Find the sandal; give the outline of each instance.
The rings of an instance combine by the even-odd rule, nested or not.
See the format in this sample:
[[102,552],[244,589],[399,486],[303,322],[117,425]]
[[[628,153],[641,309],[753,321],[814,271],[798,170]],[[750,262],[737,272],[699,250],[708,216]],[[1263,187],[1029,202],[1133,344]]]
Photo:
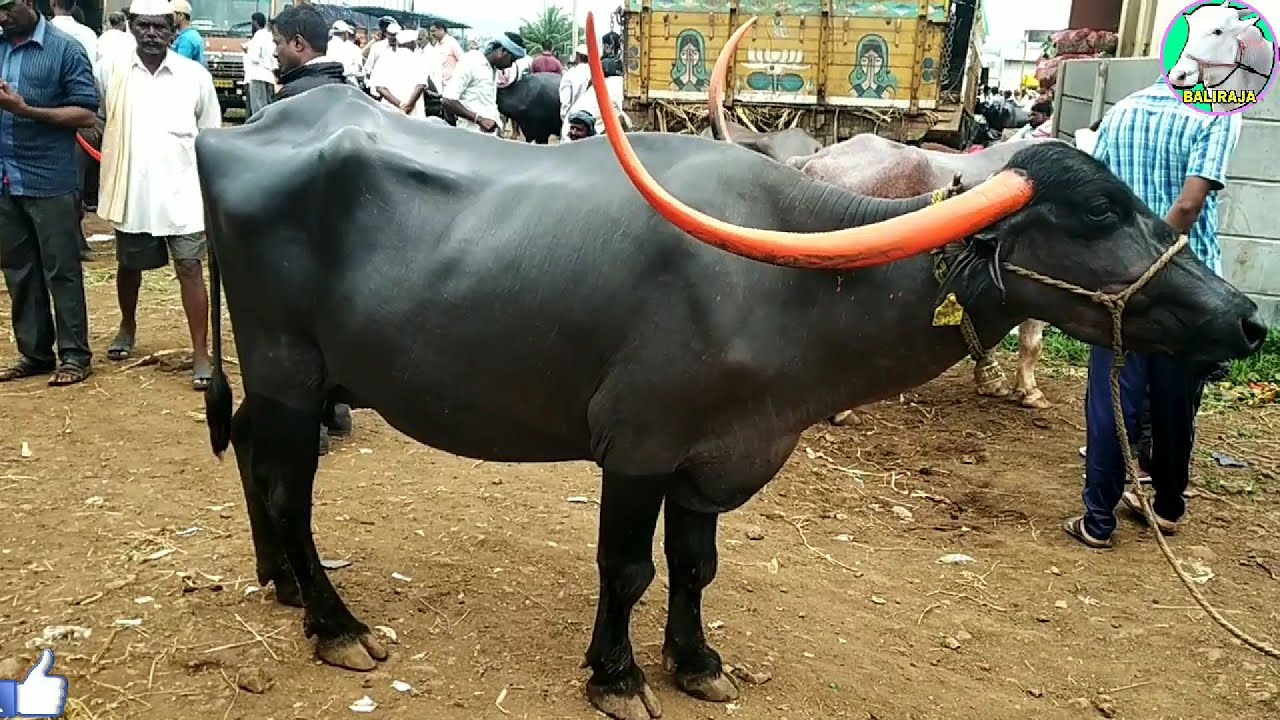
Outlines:
[[1064,531],[1070,536],[1088,547],[1095,549],[1109,549],[1113,547],[1112,539],[1109,537],[1105,539],[1099,539],[1090,535],[1085,528],[1083,515],[1066,519],[1062,526]]
[[129,358],[132,354],[135,347],[135,339],[133,335],[120,331],[110,343],[107,350],[107,355],[110,360],[118,362]]
[[58,366],[52,377],[48,382],[49,386],[58,387],[68,386],[80,383],[86,380],[92,373],[92,368],[88,365],[80,365],[69,362],[64,362]]
[[48,374],[53,371],[53,366],[40,364],[23,357],[13,365],[0,370],[0,383],[14,381]]
[[211,383],[212,377],[212,370],[205,370],[203,371],[194,371],[192,385],[194,390],[200,392],[206,391]]
[[[1147,525],[1147,518],[1143,510],[1141,500],[1132,490],[1126,490],[1122,496],[1122,504],[1135,515],[1136,520],[1143,525]],[[1184,516],[1177,521],[1167,520],[1155,514],[1158,529],[1165,536],[1175,535],[1178,531],[1180,523],[1187,518],[1184,512]]]

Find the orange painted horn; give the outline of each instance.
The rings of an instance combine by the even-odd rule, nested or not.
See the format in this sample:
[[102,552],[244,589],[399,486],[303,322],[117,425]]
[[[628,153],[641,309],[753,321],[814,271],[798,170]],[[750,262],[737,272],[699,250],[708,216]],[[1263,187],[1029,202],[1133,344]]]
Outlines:
[[726,123],[724,107],[723,106],[728,67],[736,53],[739,43],[746,33],[758,20],[758,16],[752,16],[735,31],[726,42],[718,56],[711,75],[708,91],[708,109],[710,125],[714,139],[731,142],[732,138]]
[[[631,146],[615,113],[603,112],[607,137],[625,173],[640,193],[660,215],[687,234],[710,245],[747,258],[778,265],[806,268],[848,269],[870,267],[925,253],[970,235],[1024,208],[1034,196],[1034,188],[1022,174],[1005,170],[971,190],[915,212],[868,225],[826,232],[796,233],[746,228],[727,223],[692,209],[667,192],[646,171]],[[592,13],[588,12],[586,29],[592,85],[601,108],[611,107]]]

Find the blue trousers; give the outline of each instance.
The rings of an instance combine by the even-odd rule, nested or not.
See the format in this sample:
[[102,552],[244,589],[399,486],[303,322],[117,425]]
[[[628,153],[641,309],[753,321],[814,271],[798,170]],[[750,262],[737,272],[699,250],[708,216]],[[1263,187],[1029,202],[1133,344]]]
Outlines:
[[[1184,493],[1189,483],[1190,460],[1194,441],[1194,426],[1205,383],[1204,375],[1191,370],[1173,356],[1156,353],[1128,353],[1121,374],[1121,400],[1126,428],[1131,438],[1137,438],[1144,400],[1149,401],[1151,424],[1151,456],[1148,468],[1155,495],[1152,507],[1161,518],[1173,521],[1180,520],[1185,511]],[[1116,431],[1110,388],[1110,375],[1114,356],[1111,349],[1095,346],[1091,350],[1085,412],[1087,432],[1086,481],[1083,493],[1085,528],[1092,537],[1109,538],[1116,528],[1115,509],[1121,498],[1126,480],[1122,453]]]

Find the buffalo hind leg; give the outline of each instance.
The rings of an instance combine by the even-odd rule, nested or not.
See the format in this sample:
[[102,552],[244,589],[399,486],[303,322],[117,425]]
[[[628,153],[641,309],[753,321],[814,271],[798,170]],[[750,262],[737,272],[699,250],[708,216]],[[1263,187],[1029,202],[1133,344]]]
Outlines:
[[355,618],[343,602],[327,576],[320,560],[311,531],[313,485],[318,462],[316,450],[316,433],[321,421],[323,397],[299,398],[307,410],[250,393],[245,402],[255,402],[255,413],[252,420],[253,451],[251,459],[253,482],[265,495],[268,512],[295,576],[305,605],[304,630],[307,637],[316,637],[316,655],[329,664],[360,671],[374,669],[376,661],[386,659],[387,654],[366,625]]
[[586,686],[588,697],[597,709],[618,720],[648,720],[661,714],[660,704],[635,661],[630,638],[630,622],[633,610],[655,576],[652,548],[657,521],[668,480],[664,477],[631,477],[605,471],[603,481],[597,555],[600,589],[595,622],[591,642],[584,662],[593,672]]
[[1027,319],[1019,328],[1019,343],[1018,366],[1014,384],[1014,393],[1023,407],[1042,409],[1049,408],[1051,404],[1037,385],[1035,377],[1035,369],[1042,355],[1045,323],[1034,319]]
[[694,697],[711,702],[728,702],[738,698],[738,689],[724,673],[721,658],[707,643],[704,635],[701,609],[703,591],[714,579],[717,569],[716,533],[719,515],[712,513],[698,512],[684,508],[668,496],[665,506],[665,526],[664,541],[670,579],[668,613],[663,654],[665,668],[674,674],[680,688]]
[[235,412],[232,424],[232,442],[245,496],[255,553],[257,578],[260,585],[274,584],[277,602],[294,607],[303,607],[302,597],[295,577],[284,554],[272,520],[266,508],[266,498],[253,479],[253,411],[254,403],[246,399]]

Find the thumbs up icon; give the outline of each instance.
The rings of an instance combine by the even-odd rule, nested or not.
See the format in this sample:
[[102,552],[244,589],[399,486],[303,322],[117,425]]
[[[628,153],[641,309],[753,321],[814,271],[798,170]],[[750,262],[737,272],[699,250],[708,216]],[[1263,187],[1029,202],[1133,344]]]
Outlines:
[[22,717],[43,718],[54,718],[61,717],[64,711],[68,690],[67,677],[48,674],[54,662],[54,656],[51,650],[45,649],[35,665],[20,684],[10,680],[0,681],[0,718]]

